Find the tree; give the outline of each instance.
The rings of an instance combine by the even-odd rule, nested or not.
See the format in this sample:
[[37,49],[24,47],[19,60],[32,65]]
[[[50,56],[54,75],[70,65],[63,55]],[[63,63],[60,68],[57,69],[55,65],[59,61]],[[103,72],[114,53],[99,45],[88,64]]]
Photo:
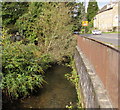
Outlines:
[[73,27],[73,31],[80,31],[80,30],[82,26],[81,23],[82,25],[82,21],[85,15],[86,15],[85,12],[85,8],[83,2],[78,2],[80,3],[73,2],[75,3],[69,3],[69,4],[71,7],[72,21],[73,25],[74,23]]
[[[72,27],[70,13],[70,8],[68,5],[67,7],[65,3],[45,3],[43,7],[44,7],[44,9],[42,13],[39,17],[35,25],[38,30],[39,36],[38,38],[40,47],[45,47],[41,50],[44,50],[44,52],[50,53],[54,58],[59,59],[63,56],[66,55],[66,56],[72,53],[73,51],[72,49],[74,48],[73,44],[74,40],[73,36],[71,35],[72,31]],[[43,43],[41,42],[41,38],[43,38]],[[43,33],[42,35],[40,34]]]
[[43,4],[45,3],[41,2],[31,2],[29,3],[28,12],[24,14],[20,17],[19,18],[16,22],[15,24],[17,28],[18,26],[19,31],[21,34],[21,35],[25,37],[28,42],[32,42],[32,43],[37,40],[38,34],[39,36],[39,31],[36,27],[35,22],[37,22],[38,15],[39,17],[44,9]]
[[87,20],[90,22],[97,13],[99,9],[98,6],[97,2],[95,1],[97,0],[90,0],[88,4],[87,13]]
[[[39,2],[35,3],[32,3],[30,4],[28,9],[28,13],[26,13],[16,21],[16,26],[18,26],[20,30],[24,31],[23,34],[25,37],[29,42],[33,42],[37,40],[39,46],[43,52],[52,54],[54,57],[59,58],[62,56],[63,56],[68,53],[72,52],[72,50],[68,50],[72,47],[71,41],[72,42],[74,41],[71,39],[75,39],[71,36],[72,32],[72,28],[73,26],[71,22],[71,15],[70,8],[72,7],[67,5],[69,4],[65,3],[60,3],[56,2],[44,3]],[[59,52],[58,50],[59,48]]]
[[78,22],[78,29],[79,31],[82,27],[82,21],[84,20],[85,16],[86,16],[84,3],[82,2],[83,3],[79,3],[78,6],[79,7],[78,10],[78,14],[77,18]]
[[2,20],[3,26],[5,26],[11,25],[15,24],[16,20],[26,12],[29,5],[28,2],[3,2],[2,5],[2,18],[3,22]]

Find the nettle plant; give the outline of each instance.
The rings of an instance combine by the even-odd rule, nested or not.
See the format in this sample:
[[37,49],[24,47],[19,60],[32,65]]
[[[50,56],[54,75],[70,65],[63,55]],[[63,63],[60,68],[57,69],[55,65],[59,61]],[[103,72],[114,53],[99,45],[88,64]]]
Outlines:
[[[2,85],[3,93],[4,93],[11,98],[15,98],[16,99],[20,97],[24,97],[28,96],[30,92],[34,90],[37,87],[42,87],[43,83],[45,82],[43,78],[44,72],[44,70],[48,68],[51,61],[51,59],[49,55],[43,55],[38,48],[38,47],[33,44],[31,44],[25,45],[21,43],[23,42],[18,42],[10,43],[7,35],[3,37],[3,42],[2,63]],[[5,41],[6,39],[6,43]]]

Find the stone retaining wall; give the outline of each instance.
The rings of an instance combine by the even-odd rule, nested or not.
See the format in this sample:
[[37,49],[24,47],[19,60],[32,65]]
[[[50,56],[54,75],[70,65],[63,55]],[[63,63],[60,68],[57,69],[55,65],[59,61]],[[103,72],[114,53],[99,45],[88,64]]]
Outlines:
[[85,108],[107,108],[112,109],[112,105],[107,95],[107,93],[101,81],[95,72],[94,69],[82,52],[79,48],[80,47],[76,47],[75,56],[74,56],[76,68],[77,71],[80,79],[79,82],[81,89],[81,91],[83,95],[84,101],[83,103],[85,104]]

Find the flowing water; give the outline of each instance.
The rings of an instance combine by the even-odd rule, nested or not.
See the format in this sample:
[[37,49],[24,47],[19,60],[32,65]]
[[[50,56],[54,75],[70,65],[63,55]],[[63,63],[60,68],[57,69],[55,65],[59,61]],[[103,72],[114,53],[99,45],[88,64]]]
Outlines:
[[56,65],[47,71],[45,79],[47,82],[48,83],[44,85],[43,88],[39,89],[37,93],[33,95],[32,95],[28,98],[24,99],[19,102],[9,103],[3,104],[3,110],[18,110],[18,108],[22,108],[20,110],[23,108],[27,110],[29,108],[47,108],[64,108],[67,106],[65,105],[70,105],[71,102],[73,106],[76,106],[77,100],[77,96],[76,91],[74,85],[65,78],[65,74],[71,72],[71,69],[67,67],[60,65]]

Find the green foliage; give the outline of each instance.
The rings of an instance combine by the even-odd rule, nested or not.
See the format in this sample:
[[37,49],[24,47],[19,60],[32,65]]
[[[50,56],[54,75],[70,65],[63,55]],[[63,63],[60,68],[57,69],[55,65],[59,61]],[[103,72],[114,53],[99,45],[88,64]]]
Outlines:
[[34,44],[30,44],[26,45],[22,44],[22,42],[20,42],[10,43],[8,35],[3,33],[3,37],[2,35],[3,41],[2,43],[3,47],[2,64],[2,77],[3,75],[2,81],[2,85],[3,93],[5,93],[10,96],[9,97],[13,98],[17,98],[21,96],[21,97],[29,95],[30,91],[32,91],[37,87],[41,87],[44,82],[43,76],[44,70],[48,68],[49,67],[48,63],[52,61],[49,55],[43,55],[40,51]]
[[75,3],[75,7],[74,5],[75,8],[73,9],[78,11],[74,13],[76,13],[76,14],[75,18],[74,16],[72,20],[74,24],[73,29],[73,31],[80,31],[82,27],[82,22],[85,16],[86,16],[85,9],[83,2],[79,2],[81,3]]
[[27,2],[2,2],[2,20],[3,26],[7,26],[15,23],[18,18],[26,12],[27,12],[28,4]]
[[76,70],[74,66],[75,66],[74,63],[74,61],[71,61],[70,65],[67,66],[73,67],[72,68],[72,72],[70,73],[65,74],[65,77],[69,80],[77,87],[78,86],[79,76],[79,74],[78,76]]
[[[63,3],[46,3],[42,6],[44,7],[43,14],[40,15],[36,23],[36,27],[39,31],[38,32],[40,36],[38,38],[41,48],[42,46],[44,47],[43,50],[45,53],[50,53],[55,59],[60,60],[62,59],[62,56],[66,55],[73,54],[73,48],[74,48],[76,43],[75,41],[75,37],[74,37],[71,35],[72,31],[72,27],[70,15],[70,8],[65,5],[67,4]],[[42,33],[44,34],[41,34]]]
[[98,10],[99,10],[98,5],[96,1],[97,0],[90,0],[88,4],[87,13],[87,20],[90,21],[91,21],[96,14],[97,14]]
[[[79,79],[80,81],[79,76],[77,72],[75,66],[74,61],[71,57],[71,61],[69,65],[66,65],[72,68],[72,72],[70,73],[65,74],[65,77],[75,85],[78,97],[78,101],[76,110],[82,110],[83,106],[81,92],[80,92]],[[74,107],[70,104],[70,105],[66,107],[72,109],[71,107]]]
[[[75,41],[75,37],[72,36],[72,29],[73,25],[71,24],[71,20],[70,7],[65,3],[58,3],[54,2],[48,3],[41,3],[37,2],[39,3],[31,3],[28,9],[28,13],[25,14],[17,20],[16,25],[19,29],[21,33],[22,31],[25,38],[27,38],[29,42],[33,42],[36,40],[37,40],[41,49],[41,50],[44,54],[48,54],[52,55],[55,59],[60,60],[62,60],[62,56],[67,55],[73,54],[73,50],[75,46],[76,42]],[[36,13],[38,14],[35,14]]]
[[92,33],[93,28],[94,30],[93,23],[93,19],[88,23],[90,24],[86,27],[85,28],[85,32],[88,33]]
[[0,3],[0,26],[2,26],[2,7]]
[[74,107],[72,103],[71,101],[69,105],[66,105],[66,108],[69,110],[75,109],[74,108]]
[[[33,3],[29,3],[28,12],[21,15],[15,13],[14,12],[13,16],[14,21],[9,20],[9,16],[8,18],[6,17],[5,25],[10,23],[11,24],[15,24],[19,31],[29,42],[27,45],[23,45],[23,41],[19,41],[11,43],[10,40],[10,35],[7,34],[5,30],[3,30],[4,32],[2,37],[3,53],[2,60],[3,60],[2,64],[3,68],[3,82],[2,84],[3,92],[8,94],[10,97],[17,98],[21,96],[25,96],[29,95],[29,91],[33,91],[35,87],[41,87],[44,81],[43,76],[44,70],[45,70],[50,66],[49,63],[52,62],[51,57],[58,61],[62,61],[63,60],[63,56],[71,56],[74,54],[74,50],[76,43],[76,37],[72,35],[72,28],[73,26],[71,22],[72,17],[71,19],[70,7],[65,3],[50,2],[50,3],[46,2],[42,3],[41,2],[37,2]],[[17,6],[13,3],[9,3],[4,6],[10,5],[7,7],[11,7],[13,13],[14,11],[14,10],[13,6]],[[36,40],[37,40],[39,45],[37,46],[36,46],[32,43]],[[9,14],[12,14],[12,13],[9,12]],[[19,15],[14,15],[15,14],[17,14]]]
[[[69,11],[69,7],[64,3],[46,3],[36,2],[34,3],[29,3],[28,12],[23,14],[21,9],[21,4],[17,3],[3,3],[3,17],[5,17],[4,23],[5,27],[8,23],[13,24],[15,23],[17,28],[18,28],[22,35],[24,35],[26,39],[30,42],[26,45],[23,44],[22,41],[18,42],[11,43],[10,40],[10,34],[9,36],[3,28],[3,32],[2,38],[3,52],[2,60],[3,72],[3,82],[2,84],[3,92],[8,94],[10,97],[17,98],[21,96],[25,96],[29,95],[29,91],[33,91],[36,86],[41,87],[44,81],[43,76],[44,70],[51,66],[48,64],[53,61],[51,59],[48,53],[56,59],[62,60],[62,56],[69,55],[73,52],[73,48],[75,48],[75,40],[74,42],[75,37],[71,36],[72,28],[70,15]],[[36,46],[32,43],[36,40],[40,41],[39,42],[39,46]],[[16,10],[16,6],[18,6],[18,8],[15,14],[14,11]],[[26,5],[22,3],[23,7]],[[10,14],[7,16],[5,15]],[[13,21],[10,20],[12,19]]]
[[29,3],[29,5],[28,12],[23,15],[24,16],[19,17],[18,21],[17,19],[16,25],[19,29],[19,32],[24,36],[25,36],[26,39],[30,42],[35,42],[33,41],[38,40],[38,38],[37,38],[39,34],[40,29],[39,31],[37,28],[35,22],[38,22],[37,19],[40,14],[41,14],[42,10],[42,4],[44,3],[40,2],[33,2]]

